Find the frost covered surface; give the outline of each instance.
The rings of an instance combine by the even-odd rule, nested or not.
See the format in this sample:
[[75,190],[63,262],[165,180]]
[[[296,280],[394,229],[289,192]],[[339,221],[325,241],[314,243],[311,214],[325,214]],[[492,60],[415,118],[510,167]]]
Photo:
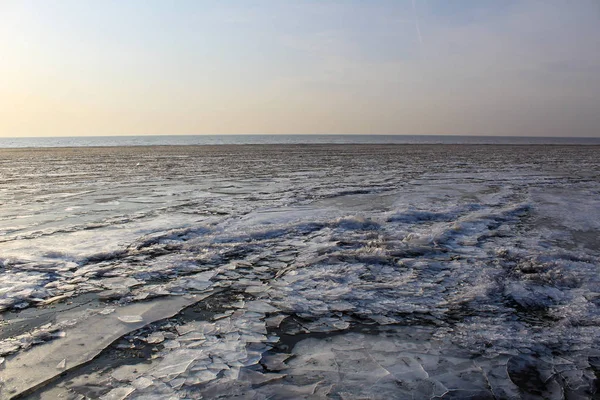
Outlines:
[[[86,320],[60,307],[92,295],[99,309],[92,311],[79,304],[80,312],[120,323],[128,333],[104,351],[107,355],[122,353],[123,364],[96,361],[95,373],[71,363],[67,354],[51,364],[57,375],[69,368],[69,377],[41,387],[31,395],[37,398],[193,398],[590,398],[598,395],[600,364],[600,166],[594,146],[231,146],[29,150],[2,150],[0,169],[0,308],[6,319],[0,339],[0,368],[10,370],[18,358],[56,342],[69,344],[69,329],[82,330]],[[143,316],[125,312],[132,303],[152,305],[162,299],[200,295],[197,305],[175,317],[145,324]],[[16,330],[20,317],[48,311],[57,310],[54,318]],[[0,398],[12,396],[0,385]]]

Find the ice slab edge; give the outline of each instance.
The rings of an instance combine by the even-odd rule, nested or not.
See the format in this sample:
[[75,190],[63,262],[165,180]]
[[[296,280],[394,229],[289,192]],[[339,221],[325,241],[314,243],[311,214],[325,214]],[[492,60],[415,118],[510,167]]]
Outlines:
[[94,314],[76,324],[73,328],[66,330],[66,337],[33,347],[29,351],[17,354],[5,361],[5,367],[2,373],[2,385],[0,385],[0,399],[14,399],[23,396],[48,383],[63,373],[90,361],[100,354],[103,350],[120,337],[128,333],[159,320],[172,317],[183,309],[208,297],[213,293],[205,293],[196,295],[172,297],[159,299],[151,302],[136,303],[116,308],[111,315]]

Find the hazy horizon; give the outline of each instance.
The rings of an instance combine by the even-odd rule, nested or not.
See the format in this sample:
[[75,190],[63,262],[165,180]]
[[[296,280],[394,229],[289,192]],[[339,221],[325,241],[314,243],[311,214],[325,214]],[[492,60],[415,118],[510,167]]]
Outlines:
[[249,2],[183,1],[169,5],[154,1],[7,1],[0,3],[0,50],[4,57],[0,71],[0,137],[43,137],[177,135],[269,135],[273,134],[518,136],[543,137],[600,137],[600,52],[600,4],[592,0],[582,0],[573,5],[558,1],[477,1],[407,0],[368,2],[350,1]]
[[107,137],[105,138],[117,137],[121,138],[132,137],[138,138],[143,137],[178,137],[211,136],[215,137],[222,136],[362,136],[385,137],[389,136],[410,137],[462,137],[485,138],[531,138],[542,139],[546,138],[551,139],[600,139],[600,136],[548,136],[509,135],[457,134],[385,134],[371,133],[367,134],[359,133],[267,133],[230,133],[216,134],[208,133],[196,134],[192,133],[184,134],[164,134],[160,133],[154,134],[145,134],[141,133],[136,135],[124,134],[83,135],[76,136],[72,135],[31,136],[0,136],[3,139],[27,139],[78,138],[98,138]]

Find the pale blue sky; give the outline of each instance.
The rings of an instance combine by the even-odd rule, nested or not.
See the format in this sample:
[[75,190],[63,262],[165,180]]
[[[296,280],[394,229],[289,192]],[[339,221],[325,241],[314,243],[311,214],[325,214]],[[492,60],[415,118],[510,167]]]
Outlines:
[[355,1],[172,1],[0,0],[0,136],[40,136],[267,133],[461,134],[488,135],[600,136],[600,3],[596,0],[559,1],[437,0]]

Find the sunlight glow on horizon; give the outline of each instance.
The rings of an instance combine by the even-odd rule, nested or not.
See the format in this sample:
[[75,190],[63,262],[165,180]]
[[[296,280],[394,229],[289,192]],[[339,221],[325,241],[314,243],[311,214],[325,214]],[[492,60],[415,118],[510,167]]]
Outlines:
[[555,0],[510,1],[506,2],[463,0],[450,3],[444,0],[344,1],[251,2],[183,1],[171,4],[138,0],[76,1],[6,0],[0,3],[0,137],[204,134],[424,134],[600,137],[600,20],[600,6],[595,0],[582,0],[574,4]]

